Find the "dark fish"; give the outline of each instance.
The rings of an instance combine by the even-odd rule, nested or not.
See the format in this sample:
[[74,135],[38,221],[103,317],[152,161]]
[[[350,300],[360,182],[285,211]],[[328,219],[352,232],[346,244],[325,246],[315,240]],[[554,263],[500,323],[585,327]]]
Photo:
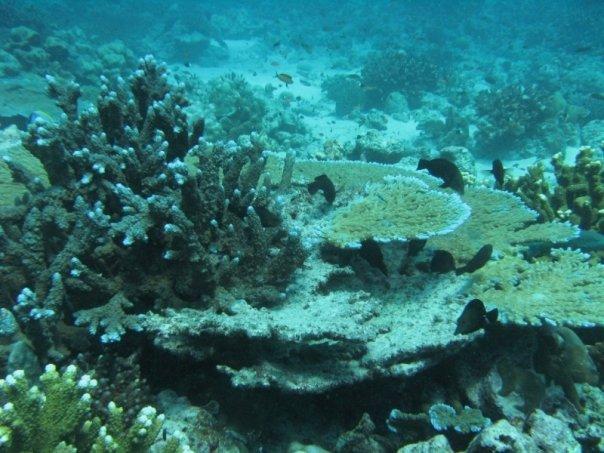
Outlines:
[[272,47],[275,48],[279,47],[281,45],[281,41],[276,41],[273,45]]
[[192,129],[191,133],[189,137],[189,146],[191,147],[195,146],[203,135],[205,130],[205,118],[199,118],[193,122]]
[[493,250],[492,244],[487,244],[480,248],[480,249],[464,266],[457,269],[455,274],[459,275],[463,273],[471,273],[481,268],[488,262],[491,257]]
[[293,84],[294,81],[292,76],[286,73],[276,73],[275,77],[279,79],[281,82],[285,83],[286,87],[290,84]]
[[505,174],[505,170],[502,161],[499,159],[495,159],[492,163],[492,168],[491,172],[493,175],[496,181],[496,185],[499,189],[503,186]]
[[456,335],[461,334],[463,335],[471,333],[485,327],[496,323],[498,316],[498,311],[496,308],[488,312],[487,312],[483,302],[478,299],[473,299],[466,304],[462,313],[457,320],[456,324],[457,324],[454,334]]
[[327,202],[331,205],[334,201],[336,196],[336,190],[334,185],[327,175],[323,174],[316,177],[313,182],[308,184],[307,188],[310,194],[313,195],[319,190],[321,190]]
[[590,96],[591,98],[596,99],[602,101],[604,101],[604,93],[591,93]]
[[455,270],[455,260],[452,254],[444,250],[436,250],[433,255],[430,264],[430,271],[434,273],[446,273]]
[[3,129],[12,125],[16,125],[17,128],[21,130],[26,130],[31,121],[25,116],[19,114],[15,115],[5,116],[0,116],[0,129]]
[[388,270],[385,264],[383,255],[380,247],[378,243],[372,239],[368,239],[361,243],[361,247],[359,251],[360,256],[366,260],[371,266],[376,268],[380,270],[385,276],[388,276]]
[[422,249],[423,249],[426,244],[427,240],[425,239],[413,239],[408,242],[407,251],[407,255],[410,257],[417,256]]
[[580,46],[575,48],[574,51],[576,53],[583,53],[588,52],[592,50],[592,46],[587,45],[585,46]]
[[419,160],[417,168],[418,170],[427,169],[430,174],[443,180],[445,182],[440,186],[444,188],[448,187],[463,195],[464,191],[464,182],[460,171],[454,163],[444,158],[437,158],[432,160],[422,159]]
[[184,63],[184,66],[188,68],[192,67],[191,66],[191,63],[187,61],[187,62]]

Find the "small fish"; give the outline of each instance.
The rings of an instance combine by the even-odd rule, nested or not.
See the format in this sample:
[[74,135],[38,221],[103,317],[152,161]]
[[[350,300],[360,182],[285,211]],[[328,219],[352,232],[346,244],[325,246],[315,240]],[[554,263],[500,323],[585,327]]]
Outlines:
[[380,270],[385,276],[388,276],[388,272],[381,249],[378,243],[372,239],[368,239],[361,243],[361,247],[359,251],[360,256],[366,260],[371,266],[376,268]]
[[184,66],[188,68],[192,67],[191,66],[191,63],[187,61],[187,62],[184,63]]
[[323,195],[328,203],[331,204],[334,202],[336,195],[336,190],[334,185],[327,175],[323,174],[316,177],[313,182],[308,184],[307,188],[310,194],[313,195],[319,190],[323,191]]
[[27,130],[28,126],[31,122],[28,117],[20,114],[5,116],[0,116],[0,129],[3,129],[12,125],[16,125],[17,128],[21,130]]
[[36,110],[38,111],[33,111],[29,116],[28,120],[28,124],[32,124],[36,122],[40,122],[54,123],[54,118],[53,120],[52,116],[45,112],[40,110]]
[[423,249],[426,244],[427,240],[425,239],[412,239],[408,242],[407,249],[407,255],[410,257],[417,256],[422,249]]
[[576,53],[583,53],[588,52],[592,50],[592,46],[588,45],[584,45],[586,46],[580,46],[575,48],[574,51]]
[[276,73],[275,77],[279,79],[281,82],[285,83],[286,87],[291,84],[293,84],[294,81],[292,76],[286,73]]
[[483,302],[478,299],[472,299],[464,308],[456,323],[455,335],[461,334],[465,335],[494,324],[497,322],[498,315],[498,311],[496,308],[487,312]]
[[480,248],[478,252],[465,264],[465,266],[461,267],[456,270],[456,274],[459,275],[465,273],[471,273],[481,268],[490,260],[493,250],[492,244],[487,244]]
[[455,270],[455,260],[452,254],[444,250],[436,250],[433,255],[430,264],[430,271],[434,273],[446,273]]
[[275,48],[279,47],[281,45],[281,41],[280,40],[276,41],[275,43],[273,43],[272,47]]
[[591,93],[590,96],[591,98],[596,99],[602,101],[604,101],[604,93]]
[[501,188],[503,186],[505,175],[505,170],[502,162],[499,158],[492,161],[492,167],[491,172],[495,179],[497,188]]
[[427,169],[430,174],[443,180],[442,188],[450,188],[461,194],[464,194],[464,183],[463,178],[459,169],[454,163],[444,158],[437,158],[432,160],[420,159],[418,163],[417,170]]

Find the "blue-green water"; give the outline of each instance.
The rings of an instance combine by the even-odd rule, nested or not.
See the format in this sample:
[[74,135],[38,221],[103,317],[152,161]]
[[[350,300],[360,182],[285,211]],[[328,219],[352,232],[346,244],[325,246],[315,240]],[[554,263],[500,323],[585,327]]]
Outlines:
[[604,5],[603,1],[288,1],[0,1],[0,299],[0,402],[0,451],[243,452],[604,451],[604,268],[602,250],[604,227]]

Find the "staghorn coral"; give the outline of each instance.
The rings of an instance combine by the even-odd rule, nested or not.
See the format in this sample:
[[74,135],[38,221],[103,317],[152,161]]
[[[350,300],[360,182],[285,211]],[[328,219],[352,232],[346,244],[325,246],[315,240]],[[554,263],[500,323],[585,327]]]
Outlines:
[[[141,409],[136,418],[130,425],[126,425],[123,418],[123,410],[114,403],[108,403],[108,417],[104,420],[91,411],[92,397],[90,392],[94,392],[97,382],[88,375],[79,376],[76,366],[69,366],[64,373],[59,373],[53,365],[48,365],[40,377],[38,385],[30,386],[22,370],[17,370],[0,382],[1,397],[4,403],[0,411],[0,445],[3,451],[11,452],[34,451],[43,453],[60,451],[64,452],[83,451],[104,452],[108,451],[127,452],[146,452],[154,444],[163,424],[164,416],[157,413],[153,407],[147,406]],[[173,439],[158,446],[158,452],[183,452],[190,451],[186,445],[181,446]]]
[[153,400],[149,386],[141,374],[139,354],[134,353],[126,357],[117,356],[109,353],[98,356],[92,353],[83,353],[76,357],[76,366],[98,381],[97,390],[91,406],[93,411],[106,419],[109,415],[107,408],[111,400],[118,406],[124,408],[123,415],[125,422],[129,424],[135,421],[137,415],[144,406],[151,405]]
[[604,265],[588,263],[589,255],[575,250],[565,249],[554,249],[551,253],[551,259],[542,259],[530,263],[516,256],[506,256],[502,260],[485,266],[480,272],[479,280],[475,283],[471,291],[472,297],[478,297],[499,309],[503,323],[540,325],[546,320],[569,327],[600,326],[604,325],[604,306],[601,301],[604,290]]
[[[50,78],[50,90],[67,116],[60,124],[37,123],[31,127],[24,145],[42,162],[52,187],[45,188],[17,166],[9,163],[13,176],[23,179],[32,193],[19,208],[0,212],[0,251],[5,255],[2,264],[3,285],[13,300],[19,295],[21,321],[29,326],[41,351],[52,348],[56,320],[75,318],[90,323],[92,332],[98,330],[105,342],[118,340],[126,327],[136,327],[136,318],[128,315],[166,306],[209,305],[217,292],[232,293],[234,298],[245,297],[254,305],[270,305],[282,300],[281,288],[305,257],[298,238],[283,226],[276,201],[262,181],[265,159],[257,140],[243,137],[240,146],[232,142],[214,145],[199,139],[198,121],[189,126],[183,109],[187,104],[180,87],[169,86],[165,68],[148,56],[128,81],[119,79],[112,90],[106,79],[96,106],[82,112],[77,112],[78,85],[62,85]],[[193,170],[181,160],[188,156],[198,161]],[[108,302],[121,310],[109,310]],[[24,282],[26,289],[14,286]]]
[[[426,184],[415,178],[396,177],[385,180],[383,184],[368,185],[364,196],[337,210],[325,235],[328,241],[336,246],[359,248],[363,240],[372,239],[380,242],[405,241],[412,239],[423,239],[449,233],[461,225],[470,216],[470,208],[462,202],[458,195],[432,189]],[[421,210],[421,215],[416,214]]]

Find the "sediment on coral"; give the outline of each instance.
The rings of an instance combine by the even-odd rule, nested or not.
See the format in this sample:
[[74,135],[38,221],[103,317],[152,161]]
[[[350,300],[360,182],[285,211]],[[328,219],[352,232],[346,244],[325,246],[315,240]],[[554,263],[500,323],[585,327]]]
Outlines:
[[[255,307],[280,303],[283,287],[294,270],[302,263],[305,255],[298,237],[282,222],[279,201],[262,181],[266,160],[256,137],[242,137],[238,145],[234,142],[212,144],[199,137],[198,119],[190,126],[183,109],[188,105],[180,86],[170,86],[165,67],[147,56],[128,80],[119,79],[113,84],[105,78],[96,105],[84,111],[78,111],[79,86],[49,78],[49,89],[66,115],[57,125],[40,119],[31,126],[24,145],[40,160],[49,178],[50,187],[45,187],[17,164],[7,163],[14,176],[30,189],[30,193],[16,208],[2,208],[0,215],[3,288],[17,304],[21,322],[30,329],[40,349],[48,351],[57,340],[56,321],[87,325],[106,342],[119,340],[126,328],[138,329],[137,313],[164,307],[207,306],[216,303],[215,294],[229,294],[226,300],[244,298]],[[183,159],[197,164],[184,164]]]

